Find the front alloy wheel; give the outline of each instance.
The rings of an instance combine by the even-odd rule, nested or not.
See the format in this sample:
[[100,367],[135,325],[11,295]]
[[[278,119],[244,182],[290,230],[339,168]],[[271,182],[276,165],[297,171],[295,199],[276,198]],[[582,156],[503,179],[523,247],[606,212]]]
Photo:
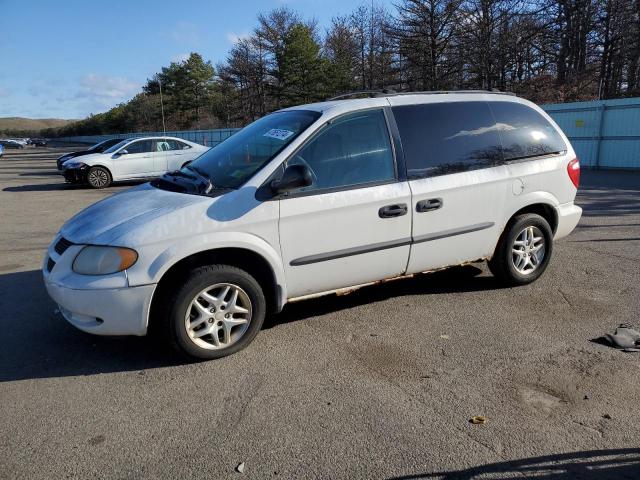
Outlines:
[[249,327],[253,310],[250,298],[244,290],[237,285],[228,283],[219,283],[205,288],[194,297],[187,309],[185,320],[185,328],[190,338],[197,346],[207,349],[219,349],[228,347],[240,340]]
[[197,267],[160,285],[155,297],[153,309],[154,322],[159,328],[158,332],[177,350],[185,356],[200,359],[213,359],[232,354],[244,348],[253,340],[260,330],[266,313],[266,300],[261,286],[250,273],[233,266],[219,264]]
[[91,167],[87,175],[87,181],[91,187],[98,189],[104,188],[110,185],[111,181],[111,177],[109,173],[106,169],[99,167]]

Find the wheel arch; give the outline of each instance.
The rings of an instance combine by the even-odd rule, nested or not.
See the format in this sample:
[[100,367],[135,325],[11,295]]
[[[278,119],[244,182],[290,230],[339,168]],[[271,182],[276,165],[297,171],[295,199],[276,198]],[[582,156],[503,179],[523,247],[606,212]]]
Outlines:
[[507,222],[507,224],[515,217],[523,214],[530,213],[537,214],[544,218],[549,224],[554,235],[557,230],[558,224],[558,213],[556,208],[552,204],[544,202],[537,202],[525,206],[513,213]]
[[267,312],[278,312],[283,308],[284,286],[278,276],[271,262],[261,254],[250,248],[230,246],[224,246],[195,252],[185,256],[174,263],[162,273],[152,297],[149,311],[148,326],[149,328],[157,314],[157,309],[160,303],[160,299],[165,297],[168,288],[176,282],[180,282],[191,270],[200,266],[218,264],[230,265],[241,269],[253,276],[263,289],[267,305]]

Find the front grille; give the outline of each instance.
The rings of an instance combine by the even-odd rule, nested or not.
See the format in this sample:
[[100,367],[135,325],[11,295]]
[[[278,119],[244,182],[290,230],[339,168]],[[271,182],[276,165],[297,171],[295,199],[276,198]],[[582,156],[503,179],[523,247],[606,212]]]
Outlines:
[[62,255],[70,246],[74,245],[73,243],[63,237],[61,237],[54,247],[54,250],[60,255]]
[[49,256],[47,263],[47,271],[50,272],[51,272],[56,263],[57,262],[53,261]]

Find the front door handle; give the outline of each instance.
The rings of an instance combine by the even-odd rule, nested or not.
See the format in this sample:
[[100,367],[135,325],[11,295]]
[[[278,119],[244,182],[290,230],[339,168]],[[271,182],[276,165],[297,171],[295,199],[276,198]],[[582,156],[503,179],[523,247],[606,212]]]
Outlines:
[[389,218],[401,216],[408,214],[408,208],[406,204],[394,204],[392,205],[385,206],[379,209],[379,218]]
[[432,211],[441,208],[443,204],[442,199],[438,198],[434,198],[426,200],[419,201],[416,205],[416,211],[420,213]]

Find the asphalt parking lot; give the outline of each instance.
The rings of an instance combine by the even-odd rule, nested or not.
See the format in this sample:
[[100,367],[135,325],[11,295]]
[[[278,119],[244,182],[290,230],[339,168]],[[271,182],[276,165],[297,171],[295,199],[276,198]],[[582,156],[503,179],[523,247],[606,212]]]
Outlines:
[[[45,250],[63,222],[84,207],[129,185],[99,191],[67,186],[55,170],[55,159],[62,150],[36,148],[6,152],[0,163],[0,473],[2,478],[391,478],[542,478],[553,479],[640,478],[640,354],[624,353],[590,341],[626,321],[640,328],[640,173],[584,172],[577,202],[585,211],[577,231],[556,244],[550,267],[541,279],[528,287],[500,289],[484,265],[474,265],[369,287],[345,296],[331,296],[292,305],[270,320],[250,348],[220,361],[182,364],[146,338],[102,338],[79,332],[54,313],[55,306],[45,293],[39,269]],[[469,424],[473,415],[485,415],[486,425]],[[234,470],[244,461],[244,473]]]

